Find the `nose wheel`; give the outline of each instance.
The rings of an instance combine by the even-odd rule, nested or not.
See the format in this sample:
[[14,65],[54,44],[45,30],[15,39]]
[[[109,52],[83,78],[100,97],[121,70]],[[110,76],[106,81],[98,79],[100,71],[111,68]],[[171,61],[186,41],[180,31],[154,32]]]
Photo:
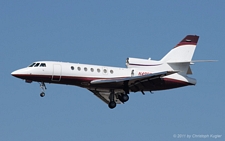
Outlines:
[[44,97],[45,95],[44,91],[43,93],[42,91],[40,94],[41,97]]
[[45,90],[47,89],[45,84],[46,83],[42,82],[38,84],[40,84],[40,87],[42,92],[40,94],[41,97],[44,97],[45,95]]

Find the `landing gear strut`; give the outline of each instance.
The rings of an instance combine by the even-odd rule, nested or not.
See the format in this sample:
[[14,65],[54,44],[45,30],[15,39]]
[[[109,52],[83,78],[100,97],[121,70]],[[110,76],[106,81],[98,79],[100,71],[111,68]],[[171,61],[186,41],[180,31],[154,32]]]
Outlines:
[[43,82],[38,83],[40,84],[40,87],[42,91],[40,94],[41,97],[44,97],[45,95],[45,90],[47,89],[45,83]]
[[116,103],[114,99],[114,94],[115,96],[114,90],[111,90],[109,97],[110,102],[109,102],[108,106],[111,110],[112,109],[116,107]]

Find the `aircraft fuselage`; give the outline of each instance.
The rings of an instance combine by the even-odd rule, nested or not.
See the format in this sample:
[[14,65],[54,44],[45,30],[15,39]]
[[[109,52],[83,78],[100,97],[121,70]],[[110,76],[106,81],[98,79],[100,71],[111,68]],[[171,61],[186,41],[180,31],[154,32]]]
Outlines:
[[[60,84],[73,85],[86,88],[99,88],[97,89],[112,88],[121,89],[121,87],[114,85],[106,85],[108,84],[100,85],[92,85],[90,81],[101,79],[114,79],[138,76],[154,73],[156,72],[149,71],[145,69],[135,68],[124,68],[104,66],[81,64],[61,62],[47,61],[40,61],[35,63],[39,63],[39,66],[28,67],[17,70],[12,73],[13,76],[26,80],[28,82],[35,81],[40,82],[53,83]],[[194,85],[196,80],[185,77],[177,74],[173,74],[179,79],[175,79],[171,77],[167,77],[159,79],[149,82],[149,86],[144,86],[144,91],[148,91],[168,89],[190,85]],[[45,68],[40,66],[41,62],[45,64]],[[136,91],[138,90],[133,90]]]

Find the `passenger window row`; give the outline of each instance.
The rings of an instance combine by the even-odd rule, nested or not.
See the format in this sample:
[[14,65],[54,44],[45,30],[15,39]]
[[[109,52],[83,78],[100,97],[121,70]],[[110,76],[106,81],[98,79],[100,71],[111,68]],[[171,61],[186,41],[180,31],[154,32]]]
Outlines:
[[[85,72],[89,70],[87,69],[89,68],[85,67],[83,69]],[[82,70],[81,67],[77,67],[77,70],[80,71]],[[98,68],[97,67],[97,72],[100,73],[102,71]],[[94,68],[90,68],[90,71],[93,72],[94,72]],[[106,73],[107,73],[107,69],[103,69],[103,72]],[[112,70],[108,71],[112,74],[115,72]],[[71,70],[74,70],[74,66],[71,66]]]
[[[46,67],[46,64],[44,63],[33,63],[28,67]],[[107,74],[105,73],[107,73],[107,69],[103,69],[103,73]],[[81,67],[77,67],[77,70],[80,71],[82,70]],[[86,67],[83,68],[84,71],[88,71],[88,68]],[[97,72],[99,73],[102,71],[98,68],[97,67]],[[94,72],[94,68],[90,68],[90,71],[93,72]],[[71,66],[71,70],[74,70],[75,69],[74,66]],[[112,74],[115,72],[112,70],[108,71]]]

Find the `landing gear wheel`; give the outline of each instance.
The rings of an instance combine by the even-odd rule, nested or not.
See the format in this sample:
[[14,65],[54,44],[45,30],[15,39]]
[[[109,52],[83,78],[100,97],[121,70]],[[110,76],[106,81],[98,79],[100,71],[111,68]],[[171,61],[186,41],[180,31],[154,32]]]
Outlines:
[[45,93],[43,92],[39,94],[41,95],[39,96],[44,97],[45,95]]
[[122,94],[119,98],[120,101],[123,102],[127,102],[129,100],[129,96],[126,94]]
[[111,110],[112,109],[116,107],[116,102],[115,101],[110,101],[112,102],[109,102],[108,106]]

